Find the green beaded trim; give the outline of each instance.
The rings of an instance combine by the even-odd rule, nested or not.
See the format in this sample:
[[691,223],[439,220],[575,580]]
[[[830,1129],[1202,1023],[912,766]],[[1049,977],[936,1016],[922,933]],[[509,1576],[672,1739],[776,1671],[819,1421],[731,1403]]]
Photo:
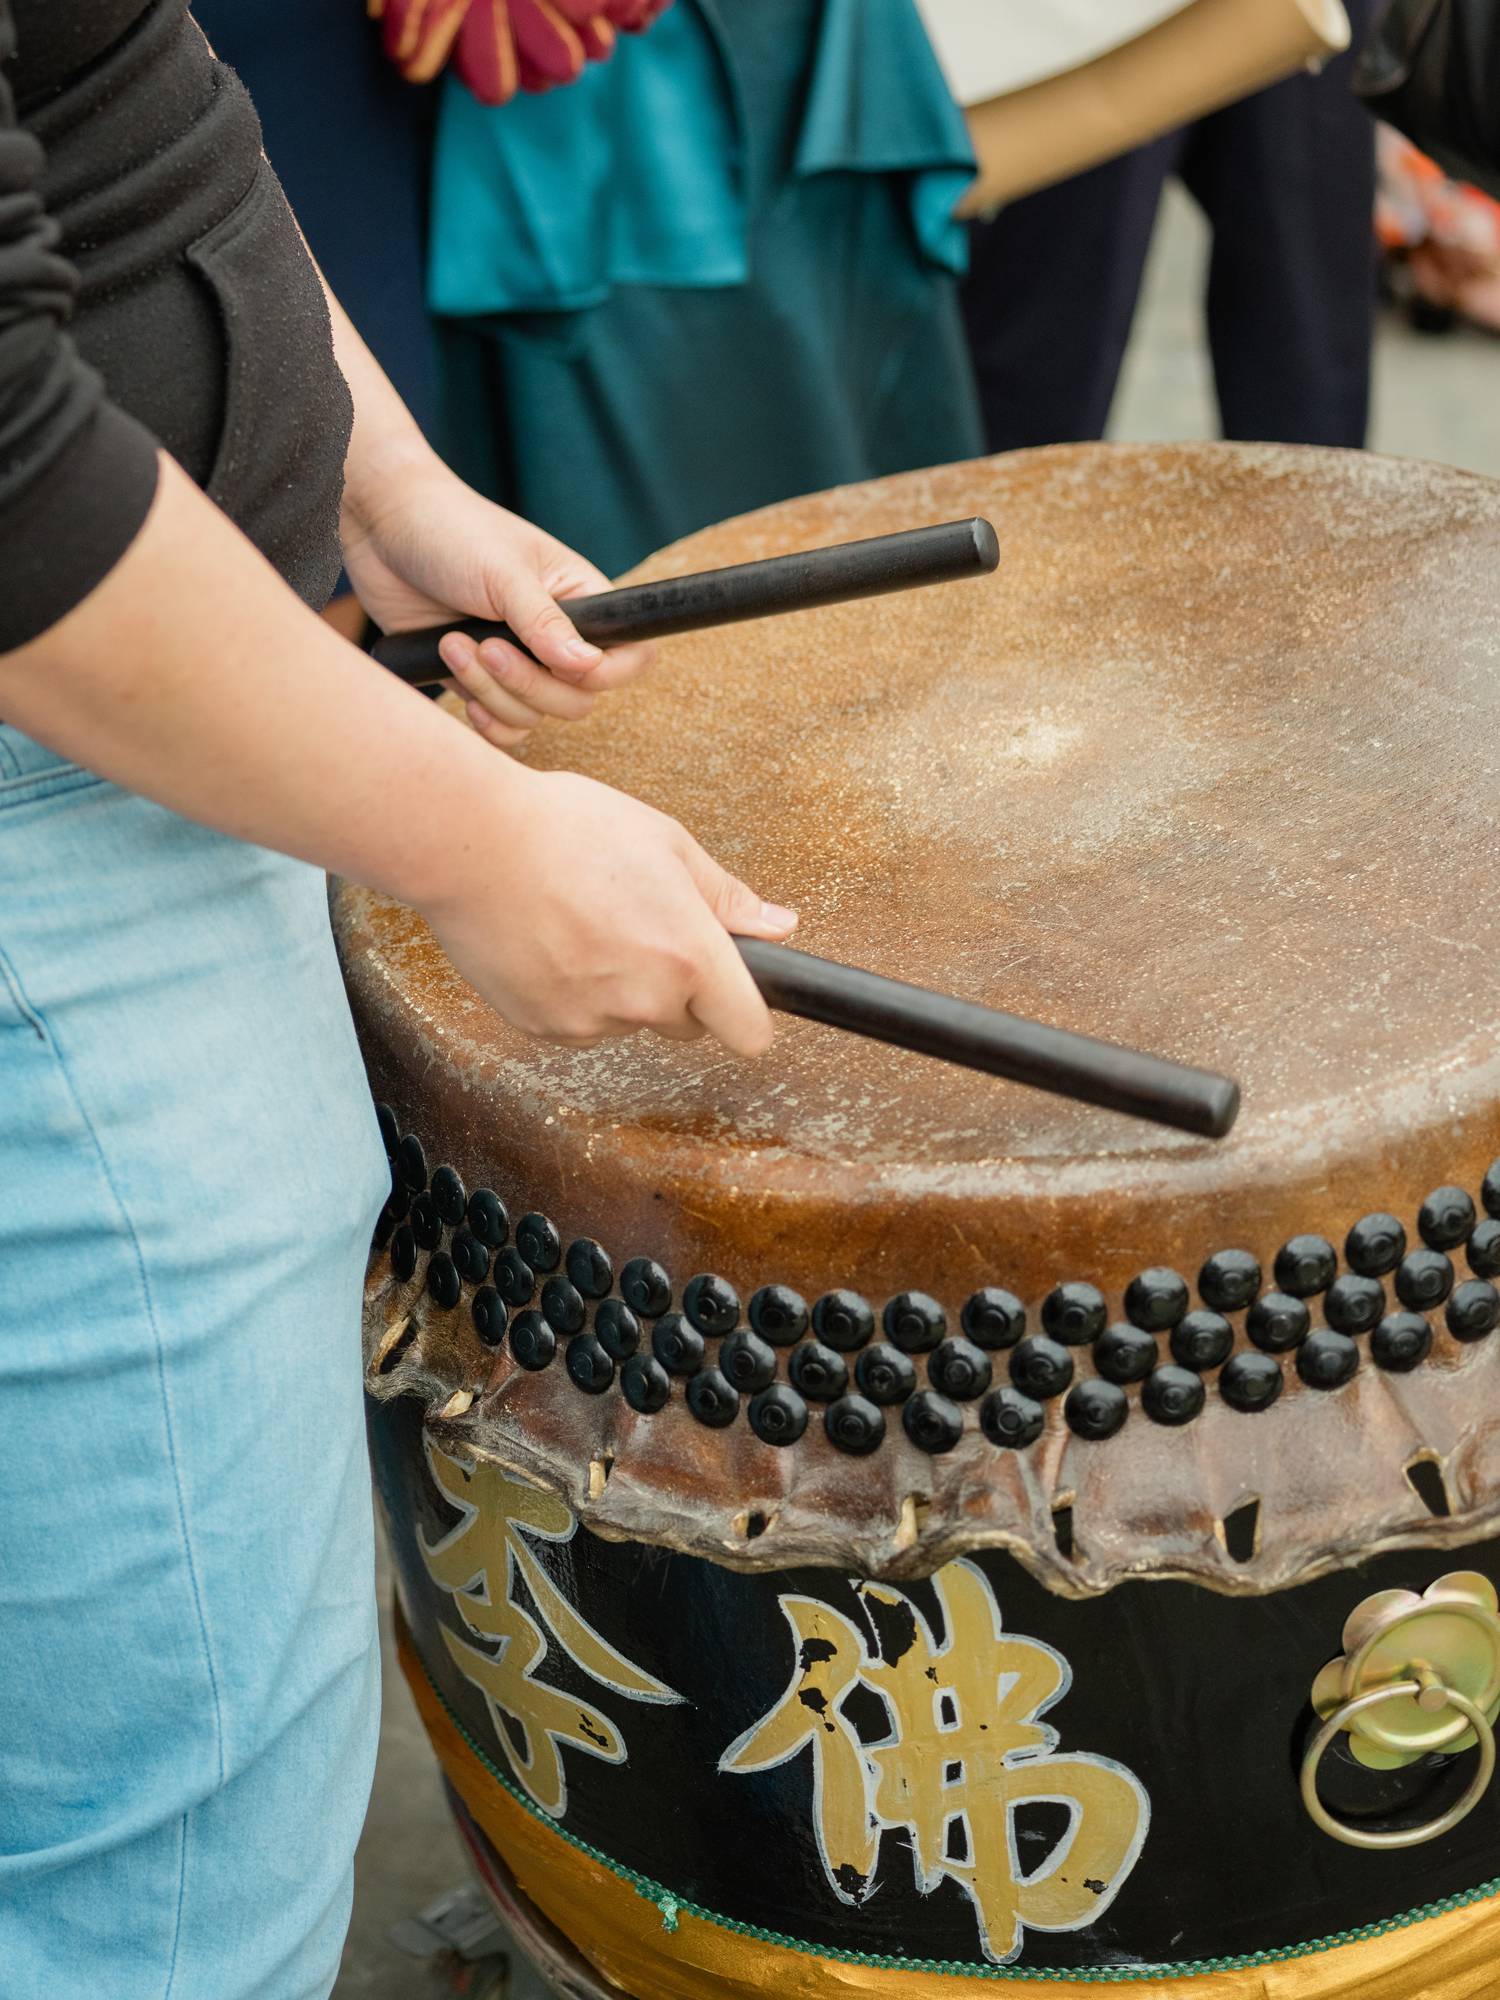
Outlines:
[[1291,1961],[1398,1931],[1500,1894],[1500,1877],[1471,1890],[1371,1924],[1304,1943],[1281,1946],[1249,1954],[1154,1965],[1083,1970],[1067,1968],[1025,1968],[869,1954],[812,1943],[731,1918],[679,1896],[651,1878],[634,1871],[561,1827],[495,1765],[451,1706],[408,1633],[410,1647],[433,1694],[468,1747],[507,1795],[559,1838],[624,1881],[659,1911],[664,1931],[675,1931],[684,1912],[729,1932],[801,1954],[846,1964],[1005,1982],[1122,1984],[1185,1978]]

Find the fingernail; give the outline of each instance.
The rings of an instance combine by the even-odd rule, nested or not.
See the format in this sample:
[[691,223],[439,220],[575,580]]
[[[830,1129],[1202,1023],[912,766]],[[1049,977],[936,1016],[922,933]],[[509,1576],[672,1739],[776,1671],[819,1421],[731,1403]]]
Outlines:
[[762,920],[767,926],[784,930],[794,928],[798,920],[796,911],[764,901],[761,905]]
[[592,664],[602,658],[601,649],[581,639],[575,639],[568,642],[564,650],[566,657],[581,664],[587,663]]

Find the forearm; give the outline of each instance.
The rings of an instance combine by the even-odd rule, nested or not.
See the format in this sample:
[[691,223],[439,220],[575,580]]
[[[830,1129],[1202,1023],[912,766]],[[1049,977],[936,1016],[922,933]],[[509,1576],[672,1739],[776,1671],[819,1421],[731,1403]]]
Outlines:
[[292,854],[420,905],[455,873],[454,859],[495,832],[529,775],[368,661],[301,605],[254,549],[166,457],[156,500],[141,534],[102,584],[41,638],[0,658],[0,716],[70,758],[207,826]]
[[354,408],[354,424],[345,466],[342,532],[346,541],[369,527],[381,510],[383,494],[388,496],[403,477],[434,459],[432,448],[384,371],[324,280],[324,289],[332,322],[335,356],[351,392]]

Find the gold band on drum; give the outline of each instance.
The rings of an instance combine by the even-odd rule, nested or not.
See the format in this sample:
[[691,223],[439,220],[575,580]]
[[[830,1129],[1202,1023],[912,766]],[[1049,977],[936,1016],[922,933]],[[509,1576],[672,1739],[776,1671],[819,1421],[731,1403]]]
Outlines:
[[1303,1760],[1300,1778],[1301,1797],[1309,1815],[1322,1831],[1344,1844],[1371,1850],[1403,1849],[1425,1844],[1451,1831],[1471,1813],[1486,1793],[1496,1766],[1496,1740],[1488,1716],[1467,1696],[1443,1683],[1442,1690],[1446,1703],[1464,1717],[1476,1735],[1479,1752],[1478,1769],[1462,1797],[1441,1816],[1413,1828],[1371,1831],[1355,1828],[1337,1819],[1323,1804],[1317,1793],[1317,1778],[1322,1759],[1331,1744],[1362,1713],[1396,1698],[1417,1699],[1429,1690],[1426,1681],[1413,1678],[1383,1685],[1347,1700],[1327,1720],[1310,1744]]

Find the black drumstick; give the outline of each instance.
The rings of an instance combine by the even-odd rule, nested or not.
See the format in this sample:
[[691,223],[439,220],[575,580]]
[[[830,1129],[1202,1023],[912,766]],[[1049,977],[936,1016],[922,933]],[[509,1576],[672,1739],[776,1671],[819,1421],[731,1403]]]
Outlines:
[[[602,647],[649,639],[985,574],[997,568],[1000,548],[992,525],[980,517],[766,559],[562,601],[581,636]],[[389,635],[376,642],[372,656],[406,682],[422,684],[448,677],[437,648],[445,632],[462,631],[477,641],[496,636],[518,643],[507,625],[470,619]]]
[[1210,1138],[1224,1138],[1233,1126],[1241,1103],[1239,1085],[1228,1078],[763,941],[737,938],[737,945],[765,1000],[775,1009],[1037,1088]]

